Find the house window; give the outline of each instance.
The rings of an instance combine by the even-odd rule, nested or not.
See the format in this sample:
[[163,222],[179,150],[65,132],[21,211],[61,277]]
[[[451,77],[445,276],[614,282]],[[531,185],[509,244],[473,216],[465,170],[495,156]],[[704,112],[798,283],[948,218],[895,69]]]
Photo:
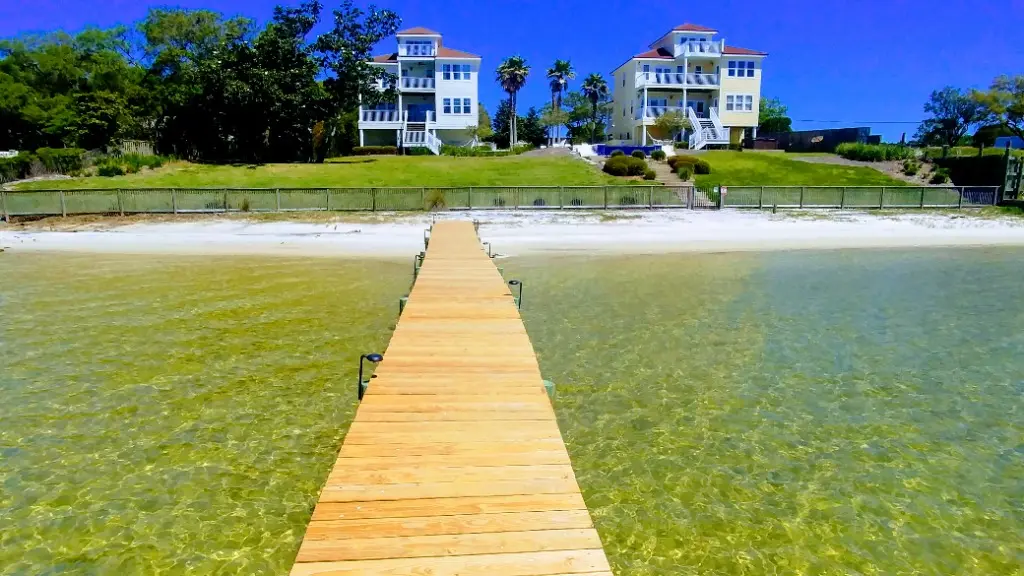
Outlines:
[[668,102],[667,98],[648,98],[648,107],[666,107]]
[[735,107],[735,99],[734,95],[727,95],[726,100],[726,111],[734,111]]
[[443,101],[443,113],[446,114],[452,114],[451,98],[444,98]]
[[462,114],[461,102],[461,98],[455,98],[454,101],[454,108],[453,113],[456,114]]
[[734,61],[728,61],[728,76],[733,77],[737,76],[737,72],[740,62]]
[[726,96],[726,111],[747,112],[753,112],[753,95],[747,94],[739,94],[731,95],[732,94]]
[[470,99],[468,98],[464,98],[463,100],[462,98],[463,109],[463,113],[466,114],[470,114]]
[[754,63],[753,61],[749,61],[745,63],[746,65],[746,76],[749,77],[754,77]]
[[451,65],[449,64],[443,64],[442,67],[443,79],[446,80],[451,80]]
[[650,64],[644,64],[643,67],[644,77],[645,79],[649,79],[650,68]]
[[625,74],[623,74],[622,77],[622,86],[625,87]]
[[697,74],[702,74],[703,72],[702,65],[695,65],[694,68],[694,72]]
[[744,95],[744,111],[749,112],[753,110],[753,95]]
[[452,65],[452,79],[455,80],[460,80],[461,78],[461,69],[460,65]]
[[463,79],[467,80],[471,80],[471,66],[468,64],[462,64],[461,67],[462,75]]

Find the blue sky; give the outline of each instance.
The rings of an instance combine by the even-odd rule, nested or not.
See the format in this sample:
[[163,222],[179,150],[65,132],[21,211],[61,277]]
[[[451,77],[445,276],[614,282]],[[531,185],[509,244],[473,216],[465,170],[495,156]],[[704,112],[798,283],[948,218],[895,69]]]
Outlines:
[[[482,55],[481,100],[492,113],[503,93],[493,81],[494,69],[504,56],[522,54],[533,67],[533,76],[519,100],[523,108],[549,101],[544,72],[555,58],[571,59],[581,78],[592,71],[607,75],[627,58],[643,50],[672,26],[686,22],[717,28],[729,44],[765,51],[763,95],[778,97],[789,106],[795,129],[867,125],[890,141],[914,132],[915,125],[873,123],[917,121],[923,117],[922,106],[931,90],[947,85],[983,88],[998,74],[1024,74],[1024,0],[883,0],[839,1],[818,0],[663,2],[480,0],[476,2],[387,0],[377,4],[398,11],[404,26],[425,26],[443,33],[446,45]],[[89,25],[107,26],[139,20],[149,7],[169,4],[142,0],[0,0],[0,36],[60,28],[73,32]],[[266,21],[277,3],[272,0],[181,0],[174,5],[189,8],[205,8]],[[378,52],[393,50],[393,41],[384,41]]]

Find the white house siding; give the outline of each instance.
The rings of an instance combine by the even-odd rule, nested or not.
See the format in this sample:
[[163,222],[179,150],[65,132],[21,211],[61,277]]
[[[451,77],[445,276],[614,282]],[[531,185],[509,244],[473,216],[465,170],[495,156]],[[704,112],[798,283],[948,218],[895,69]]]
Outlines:
[[[719,115],[724,126],[731,127],[753,127],[758,125],[758,116],[761,91],[762,58],[723,55],[721,64],[722,76],[721,94],[719,100]],[[742,62],[753,61],[755,65],[754,77],[729,77],[727,65],[729,60],[744,61]],[[752,95],[753,102],[752,111],[727,111],[727,95]]]
[[[436,63],[435,79],[436,83],[436,101],[435,105],[438,130],[466,129],[477,124],[478,120],[478,87],[480,68],[480,59],[437,58]],[[462,65],[469,64],[471,68],[471,80],[444,80],[443,68],[444,64],[455,65]],[[445,98],[470,99],[470,113],[454,114],[454,106],[450,113],[445,114],[443,103]],[[442,141],[449,143],[442,136]]]

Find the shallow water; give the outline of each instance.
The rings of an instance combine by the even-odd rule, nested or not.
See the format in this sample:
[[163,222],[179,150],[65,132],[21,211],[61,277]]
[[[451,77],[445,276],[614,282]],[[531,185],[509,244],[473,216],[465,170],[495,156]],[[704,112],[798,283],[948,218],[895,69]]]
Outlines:
[[617,575],[805,574],[1020,574],[1024,561],[1024,365],[1023,251],[1016,249],[853,251],[653,256],[620,258],[538,257],[506,260],[506,276],[524,279],[524,316],[546,378],[558,383],[557,413],[583,491]]
[[318,494],[355,407],[355,384],[358,355],[385,347],[397,312],[397,299],[411,280],[407,263],[331,260],[50,255],[0,254],[0,553],[0,574],[287,574]]

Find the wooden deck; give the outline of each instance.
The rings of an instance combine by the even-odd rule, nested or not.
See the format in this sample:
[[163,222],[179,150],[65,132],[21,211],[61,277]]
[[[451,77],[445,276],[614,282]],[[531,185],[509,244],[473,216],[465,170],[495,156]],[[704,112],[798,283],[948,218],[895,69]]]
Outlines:
[[424,264],[384,357],[359,408],[317,504],[291,574],[295,575],[540,576],[545,575],[611,576],[610,568],[576,481],[549,399],[544,391],[537,360],[508,286],[482,247],[471,222],[441,222],[434,226]]

